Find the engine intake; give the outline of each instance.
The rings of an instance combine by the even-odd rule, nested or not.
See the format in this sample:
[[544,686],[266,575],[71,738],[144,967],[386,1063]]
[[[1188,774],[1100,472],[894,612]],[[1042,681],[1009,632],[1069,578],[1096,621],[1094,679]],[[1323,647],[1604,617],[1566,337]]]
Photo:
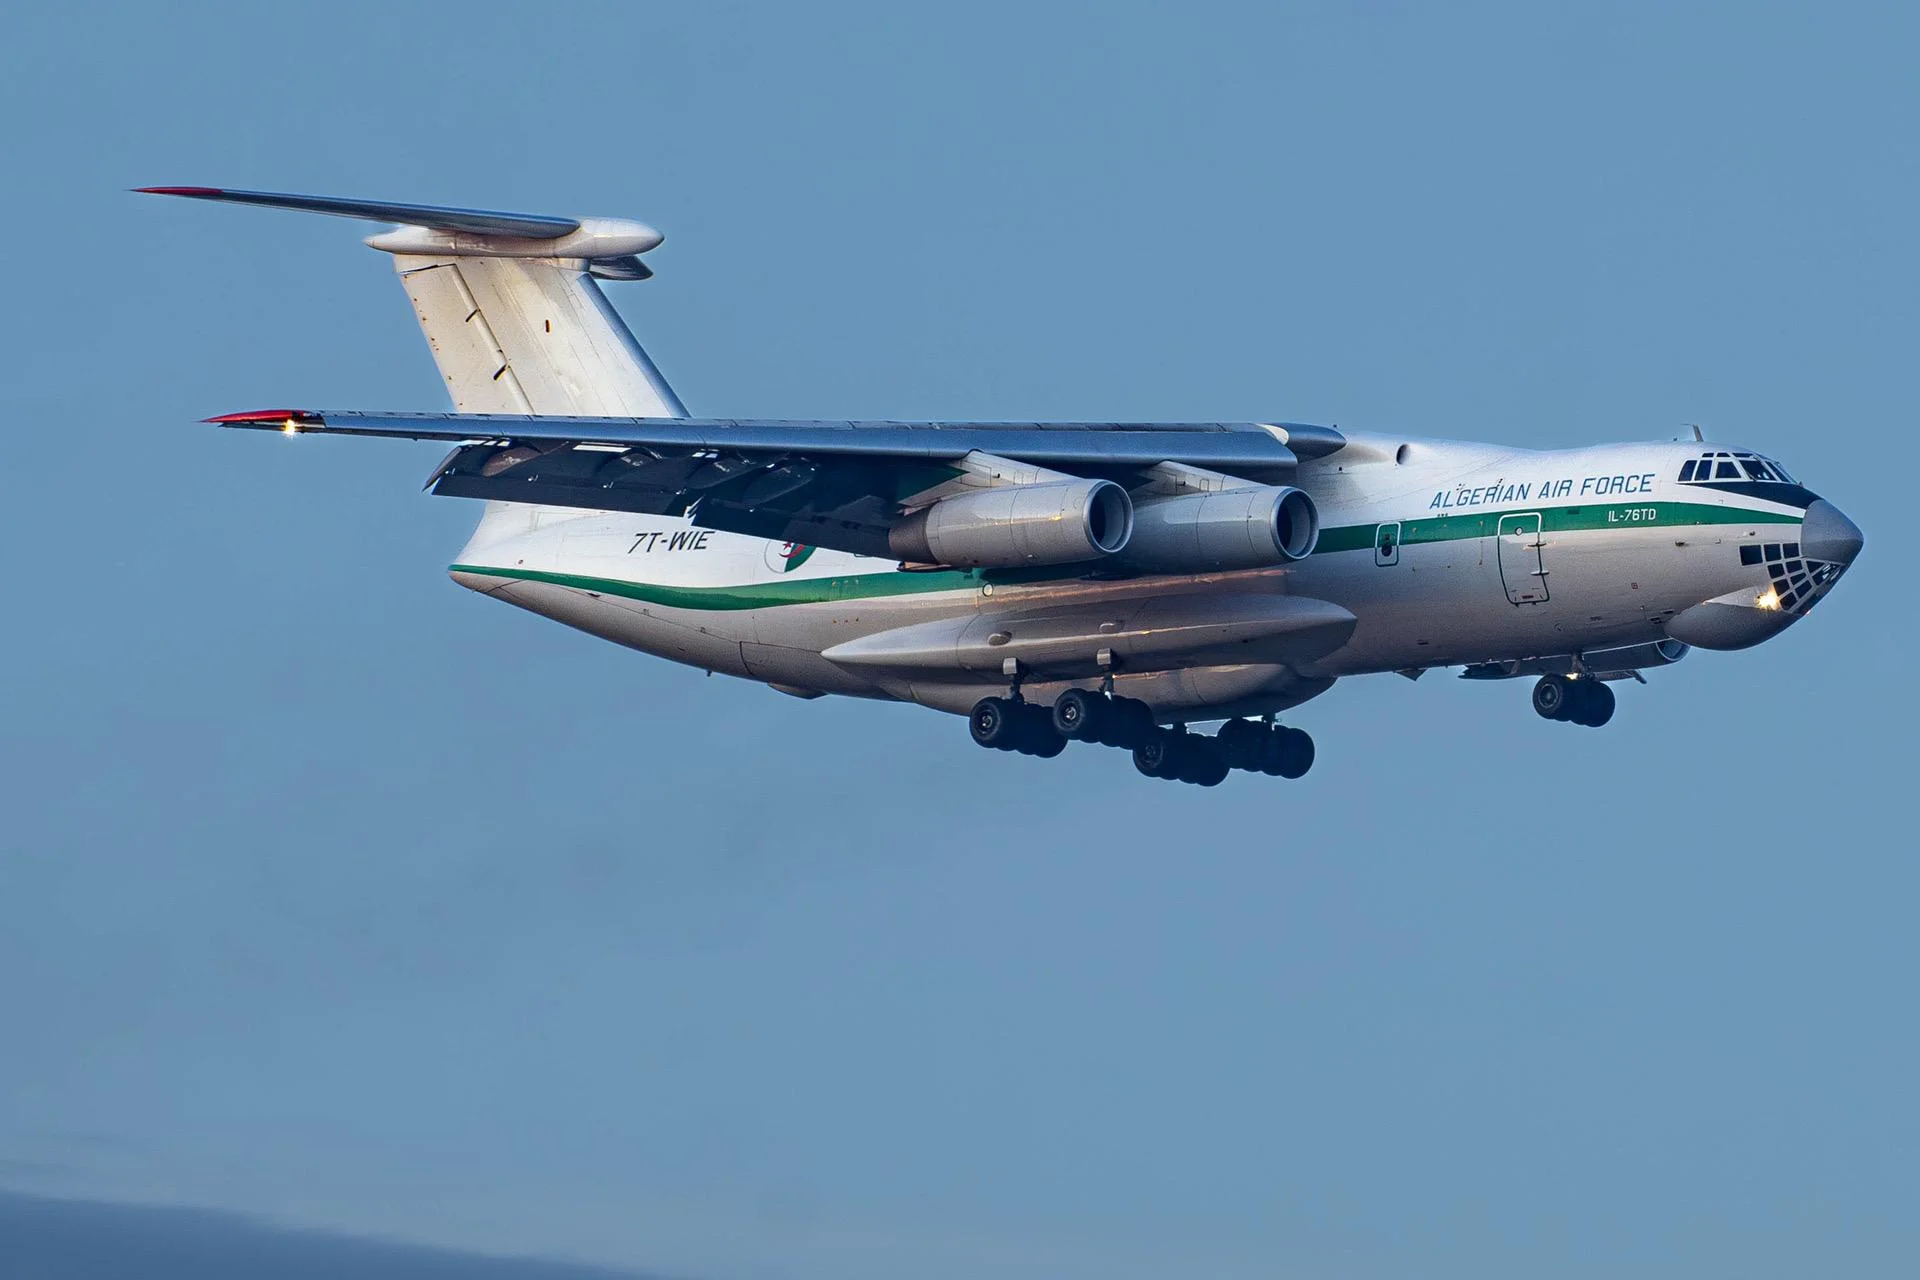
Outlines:
[[1316,546],[1319,530],[1317,508],[1308,493],[1288,485],[1242,488],[1156,499],[1136,505],[1134,531],[1122,559],[1136,568],[1174,572],[1256,568],[1306,558]]
[[904,561],[970,567],[996,568],[1073,563],[1104,558],[1127,548],[1134,523],[1133,505],[1126,490],[1112,481],[1093,479],[1001,486],[942,500],[906,516],[889,531],[889,548]]

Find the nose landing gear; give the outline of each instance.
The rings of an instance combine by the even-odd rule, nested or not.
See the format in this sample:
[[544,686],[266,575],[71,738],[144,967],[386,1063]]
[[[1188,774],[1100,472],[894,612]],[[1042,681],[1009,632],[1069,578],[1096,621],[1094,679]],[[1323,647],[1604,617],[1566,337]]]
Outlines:
[[1541,716],[1549,720],[1564,721],[1595,728],[1605,725],[1613,716],[1616,706],[1615,694],[1601,681],[1592,677],[1580,678],[1551,674],[1542,677],[1535,685],[1532,695],[1533,708]]

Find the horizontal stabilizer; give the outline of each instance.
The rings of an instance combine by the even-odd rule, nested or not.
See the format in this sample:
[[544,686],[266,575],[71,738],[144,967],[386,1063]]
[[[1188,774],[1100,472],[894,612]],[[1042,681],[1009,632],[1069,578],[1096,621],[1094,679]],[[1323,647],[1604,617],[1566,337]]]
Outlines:
[[604,279],[640,280],[652,275],[635,257],[657,247],[665,238],[649,225],[628,219],[539,215],[320,196],[193,187],[147,187],[137,192],[318,213],[399,224],[396,228],[365,238],[370,247],[399,256],[427,256],[578,259],[595,265]]
[[581,219],[345,198],[183,186],[136,188],[138,192],[319,213],[464,233],[552,240],[580,229]]

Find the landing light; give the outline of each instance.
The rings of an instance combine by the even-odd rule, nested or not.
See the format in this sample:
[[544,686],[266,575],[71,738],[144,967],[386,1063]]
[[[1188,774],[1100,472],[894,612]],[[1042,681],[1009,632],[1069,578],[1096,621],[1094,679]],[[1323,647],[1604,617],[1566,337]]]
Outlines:
[[291,436],[300,433],[300,429],[296,419],[289,417],[285,422],[282,429],[284,434]]
[[1775,611],[1781,609],[1781,604],[1777,589],[1771,588],[1756,599],[1756,606],[1762,610]]

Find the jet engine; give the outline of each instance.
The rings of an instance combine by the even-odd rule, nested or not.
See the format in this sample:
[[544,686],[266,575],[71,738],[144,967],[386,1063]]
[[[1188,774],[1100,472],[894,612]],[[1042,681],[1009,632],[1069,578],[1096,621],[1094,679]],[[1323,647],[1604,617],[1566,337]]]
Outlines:
[[1312,553],[1320,531],[1317,509],[1309,494],[1288,485],[1230,489],[1147,500],[1136,505],[1134,531],[1121,558],[1131,567],[1170,572],[1259,568],[1304,558]]
[[1072,563],[1106,558],[1127,547],[1134,522],[1133,503],[1124,487],[1100,478],[1027,484],[1006,485],[944,499],[907,515],[889,531],[889,549],[904,561],[970,567],[998,568]]

